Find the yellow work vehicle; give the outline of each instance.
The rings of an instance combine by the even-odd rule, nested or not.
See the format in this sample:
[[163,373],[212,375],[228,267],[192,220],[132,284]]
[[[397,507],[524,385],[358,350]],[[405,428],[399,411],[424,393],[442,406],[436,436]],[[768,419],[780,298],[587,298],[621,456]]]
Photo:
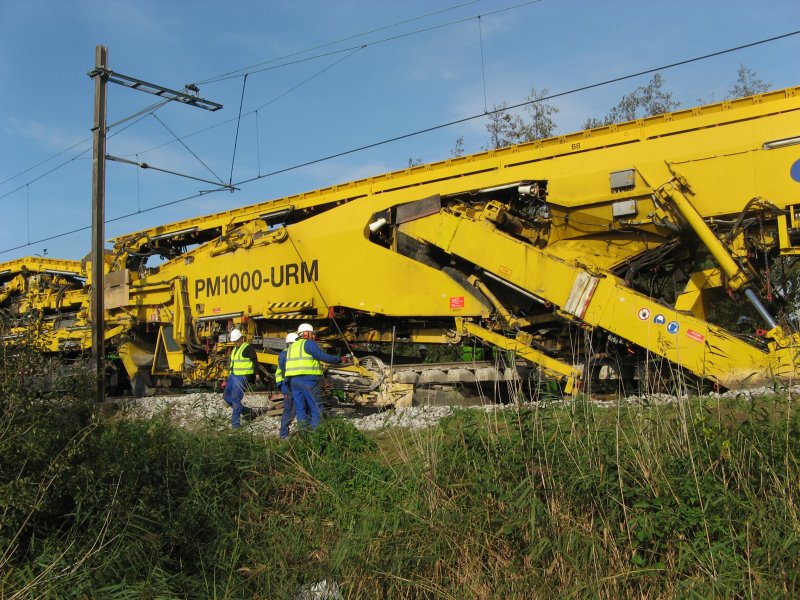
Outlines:
[[[396,344],[474,344],[505,360],[511,355],[568,394],[605,382],[628,386],[690,381],[729,389],[792,380],[798,376],[800,339],[792,328],[786,295],[796,291],[775,275],[775,266],[800,254],[800,88],[791,88],[443,161],[132,233],[115,239],[105,262],[106,340],[137,394],[160,385],[208,383],[224,375],[229,330],[239,326],[260,349],[264,364],[274,363],[286,334],[303,321],[311,322],[331,349],[368,358],[352,368],[335,372],[334,380],[364,403],[408,404],[413,385],[426,380],[425,370],[439,370],[449,381],[481,380],[480,367],[427,364],[411,370],[394,364]],[[16,315],[35,314],[53,319],[42,331],[52,352],[72,343],[87,351],[88,296],[83,287],[44,295],[21,283],[21,266],[0,265],[0,306],[17,305]],[[57,290],[60,273],[29,265],[27,273]],[[733,331],[738,316],[756,320],[749,331]],[[91,286],[91,268],[68,278]],[[508,379],[508,371],[496,370],[483,379]]]

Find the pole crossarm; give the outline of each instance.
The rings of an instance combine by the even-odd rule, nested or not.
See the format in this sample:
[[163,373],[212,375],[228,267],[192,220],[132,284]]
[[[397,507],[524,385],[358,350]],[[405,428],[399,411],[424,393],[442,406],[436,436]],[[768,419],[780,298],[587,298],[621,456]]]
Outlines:
[[[177,91],[155,84],[150,83],[106,69],[100,68],[96,68],[87,74],[93,78],[100,76],[105,77],[107,81],[149,93],[160,97],[205,109],[211,111],[216,111],[224,107],[222,104],[207,100],[194,95],[183,92]],[[187,89],[197,89],[197,88],[193,86]]]
[[139,162],[107,154],[105,158],[108,160],[136,166],[143,169],[149,169],[198,181],[221,187],[221,188],[231,190],[229,191],[239,190],[239,188],[220,181],[214,181],[196,177],[173,171],[157,167],[145,162]]

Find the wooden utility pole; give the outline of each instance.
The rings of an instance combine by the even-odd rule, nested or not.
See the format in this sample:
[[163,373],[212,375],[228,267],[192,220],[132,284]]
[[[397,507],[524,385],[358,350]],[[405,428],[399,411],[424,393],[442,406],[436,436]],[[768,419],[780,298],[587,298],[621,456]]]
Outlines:
[[92,292],[91,317],[92,331],[92,345],[96,385],[96,398],[99,403],[105,400],[105,337],[104,314],[104,238],[105,172],[106,140],[106,119],[108,68],[108,48],[97,44],[94,77],[95,83],[94,106],[92,202],[92,239],[91,260]]

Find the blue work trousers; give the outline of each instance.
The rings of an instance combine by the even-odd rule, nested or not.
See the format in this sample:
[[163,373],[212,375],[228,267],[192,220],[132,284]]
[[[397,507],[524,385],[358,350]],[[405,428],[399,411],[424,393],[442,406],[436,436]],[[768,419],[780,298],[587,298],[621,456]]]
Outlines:
[[310,427],[312,430],[318,427],[321,421],[320,403],[322,387],[322,377],[318,376],[304,375],[290,377],[289,383],[294,401],[294,405],[299,428]]
[[281,384],[281,391],[284,397],[283,404],[283,410],[280,427],[279,434],[280,439],[286,439],[289,434],[289,427],[292,421],[295,417],[295,409],[293,397],[291,389],[289,385],[288,380],[284,380]]
[[243,405],[242,402],[247,384],[247,376],[235,375],[231,373],[227,379],[225,388],[223,394],[223,398],[228,405],[232,408],[231,424],[233,428],[238,428],[241,424],[240,419],[242,414],[249,414],[250,408]]

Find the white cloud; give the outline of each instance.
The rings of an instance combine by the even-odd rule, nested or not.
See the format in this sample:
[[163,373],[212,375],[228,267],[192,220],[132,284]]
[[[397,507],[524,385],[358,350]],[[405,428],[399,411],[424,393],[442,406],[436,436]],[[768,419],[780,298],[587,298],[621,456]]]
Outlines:
[[25,120],[9,117],[3,127],[4,133],[10,137],[15,137],[44,146],[49,149],[60,151],[77,143],[83,139],[90,141],[84,134],[69,131],[46,124],[40,121],[31,119]]

